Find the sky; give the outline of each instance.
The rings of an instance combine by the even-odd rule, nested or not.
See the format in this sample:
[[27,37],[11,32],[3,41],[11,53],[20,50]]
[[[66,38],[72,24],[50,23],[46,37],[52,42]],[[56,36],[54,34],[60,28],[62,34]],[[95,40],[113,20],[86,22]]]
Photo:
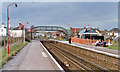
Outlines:
[[[17,9],[16,7],[15,9],[14,5],[9,7],[10,23],[12,27],[17,27],[19,23],[20,22],[24,24],[28,29],[31,25],[40,26],[60,26],[68,29],[69,27],[78,28],[83,28],[85,26],[89,25],[93,27],[98,28],[98,26],[100,30],[104,30],[105,29],[110,30],[110,29],[118,27],[118,2],[16,2],[18,5]],[[7,5],[8,5],[14,2],[2,2],[2,16],[0,15],[2,18],[2,23],[5,23],[5,25],[7,24],[6,19],[6,9]],[[0,26],[1,28],[1,23]],[[28,21],[28,25],[27,23]]]

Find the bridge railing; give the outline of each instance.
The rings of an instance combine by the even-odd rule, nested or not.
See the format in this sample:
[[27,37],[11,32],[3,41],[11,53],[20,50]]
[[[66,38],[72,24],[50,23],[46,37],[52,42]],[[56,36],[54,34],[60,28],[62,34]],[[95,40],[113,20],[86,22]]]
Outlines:
[[66,36],[67,41],[68,39],[68,32],[65,28],[57,26],[35,26],[37,27],[32,27],[32,29],[34,29],[42,31],[62,31]]

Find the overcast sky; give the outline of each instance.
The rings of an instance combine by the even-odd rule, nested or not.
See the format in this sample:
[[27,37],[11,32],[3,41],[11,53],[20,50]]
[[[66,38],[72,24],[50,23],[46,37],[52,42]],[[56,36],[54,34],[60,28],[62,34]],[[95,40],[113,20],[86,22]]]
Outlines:
[[[66,28],[73,27],[77,28],[81,28],[85,26],[89,25],[93,27],[99,27],[101,31],[102,30],[106,29],[109,30],[113,28],[118,27],[118,3],[116,2],[17,2],[18,6],[16,9],[14,6],[10,6],[10,12],[9,10],[10,16],[10,23],[12,27],[14,27],[18,26],[19,21],[20,22],[24,24],[25,24],[26,27],[30,27],[31,25],[40,26],[47,26],[45,25],[52,26],[50,25],[56,26],[60,26]],[[2,5],[2,22],[6,24],[6,6],[12,3],[8,2],[3,2]],[[29,23],[27,26],[27,22]],[[68,25],[69,23],[69,27]],[[1,28],[1,24],[0,26]]]

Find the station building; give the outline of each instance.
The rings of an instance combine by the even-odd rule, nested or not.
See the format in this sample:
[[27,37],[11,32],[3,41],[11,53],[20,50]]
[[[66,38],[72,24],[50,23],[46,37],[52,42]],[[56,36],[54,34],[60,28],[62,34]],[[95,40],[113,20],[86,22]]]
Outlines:
[[80,31],[78,37],[78,38],[85,39],[90,39],[91,36],[91,39],[97,39],[104,40],[104,36],[102,34],[99,30],[100,29],[93,28],[90,26],[86,26],[88,27],[84,27],[83,30]]

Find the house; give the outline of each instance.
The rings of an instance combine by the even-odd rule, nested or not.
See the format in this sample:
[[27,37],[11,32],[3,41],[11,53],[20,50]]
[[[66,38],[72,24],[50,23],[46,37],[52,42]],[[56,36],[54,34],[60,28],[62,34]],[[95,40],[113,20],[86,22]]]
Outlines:
[[90,26],[86,26],[88,27],[84,27],[82,31],[79,32],[79,38],[84,39],[91,39],[89,38],[94,39],[99,39],[104,40],[104,36],[102,34],[99,29],[93,28]]
[[24,25],[20,22],[19,21],[19,26],[13,29],[14,30],[23,30],[24,29]]
[[75,36],[73,37],[77,36],[77,34],[84,28],[73,28],[71,26],[69,31],[68,29],[70,36]]
[[107,31],[100,31],[102,35],[107,35]]
[[10,27],[10,31],[9,29],[10,33],[10,36],[13,37],[22,37],[24,25],[22,24],[20,23],[22,22],[19,22],[19,26],[15,28]]
[[114,28],[112,29],[108,31],[107,30],[107,35],[111,38],[113,39],[114,38],[118,37],[118,33],[119,29],[118,28]]
[[0,29],[0,36],[6,36],[7,34],[7,30],[4,24],[5,23],[2,23],[2,27]]
[[56,32],[52,32],[52,38],[57,38],[56,34],[58,33]]
[[9,30],[10,32],[10,36],[13,37],[21,37],[22,35],[22,30]]
[[[10,27],[10,24],[9,27],[9,36],[14,37],[21,37],[22,35],[22,30],[20,30],[20,29],[24,28],[20,26],[21,24],[19,22],[19,27],[15,28],[16,27]],[[0,36],[7,36],[7,26],[6,28],[4,24],[2,24],[2,27],[0,29]]]
[[51,38],[52,34],[51,32],[47,32],[46,35],[47,38]]
[[75,28],[69,27],[71,28],[69,29],[75,33],[79,32],[83,29],[81,28]]

